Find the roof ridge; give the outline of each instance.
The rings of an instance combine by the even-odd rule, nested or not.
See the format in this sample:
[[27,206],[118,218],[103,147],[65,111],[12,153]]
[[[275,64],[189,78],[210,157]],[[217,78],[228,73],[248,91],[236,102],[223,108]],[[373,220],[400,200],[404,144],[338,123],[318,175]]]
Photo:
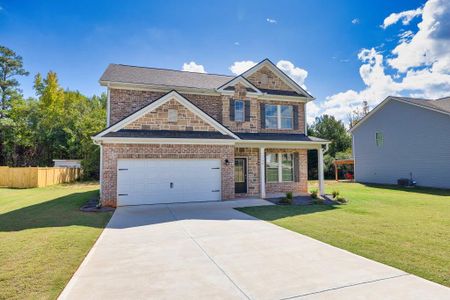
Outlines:
[[221,74],[215,73],[207,73],[191,71],[186,71],[173,69],[157,67],[153,67],[141,66],[132,65],[124,64],[110,63],[110,65],[116,65],[135,68],[149,69],[167,71],[171,71],[185,73],[193,73],[205,75],[210,75],[217,76],[228,77],[233,78],[237,76],[232,75]]

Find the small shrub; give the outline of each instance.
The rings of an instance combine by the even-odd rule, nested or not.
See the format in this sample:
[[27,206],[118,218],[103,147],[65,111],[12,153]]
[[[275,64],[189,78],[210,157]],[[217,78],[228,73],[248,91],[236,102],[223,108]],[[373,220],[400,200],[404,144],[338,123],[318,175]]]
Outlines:
[[344,197],[340,196],[339,195],[336,199],[337,202],[341,204],[344,204],[348,202]]
[[318,197],[318,190],[312,190],[310,193],[312,199],[317,199]]
[[336,199],[339,195],[340,194],[338,190],[334,190],[332,193],[333,198]]
[[286,194],[286,198],[292,200],[293,198],[293,193],[291,192],[287,192]]
[[287,204],[291,205],[292,203],[292,199],[289,199],[288,197],[284,197],[280,199],[279,204]]

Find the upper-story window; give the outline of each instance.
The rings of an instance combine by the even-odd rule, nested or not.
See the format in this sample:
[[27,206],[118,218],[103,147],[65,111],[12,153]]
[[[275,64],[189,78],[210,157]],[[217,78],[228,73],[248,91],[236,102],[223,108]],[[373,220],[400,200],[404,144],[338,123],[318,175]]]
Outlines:
[[376,132],[375,137],[375,139],[377,147],[382,147],[384,143],[384,138],[382,133],[380,132]]
[[274,105],[266,104],[265,107],[265,127],[271,129],[293,129],[293,106],[289,105]]
[[239,122],[243,122],[245,120],[244,105],[244,101],[240,100],[235,100],[234,105],[234,120]]

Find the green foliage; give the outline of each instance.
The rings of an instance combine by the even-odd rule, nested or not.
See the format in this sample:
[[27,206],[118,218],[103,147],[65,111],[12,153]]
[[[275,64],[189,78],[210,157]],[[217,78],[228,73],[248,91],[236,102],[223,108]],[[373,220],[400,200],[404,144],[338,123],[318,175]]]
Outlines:
[[91,137],[106,126],[106,95],[89,98],[76,91],[64,90],[59,86],[56,73],[50,71],[44,79],[39,73],[35,77],[34,86],[38,99],[31,98],[26,100],[18,93],[11,93],[10,107],[8,111],[8,118],[0,119],[0,126],[2,130],[3,140],[2,145],[4,156],[4,163],[11,166],[52,166],[52,159],[82,159],[83,173],[83,179],[99,179],[99,147],[93,144]]
[[[351,145],[351,137],[348,133],[343,122],[337,120],[332,116],[324,115],[316,118],[314,123],[308,128],[308,133],[309,135],[325,139],[330,140],[329,150],[324,154],[324,168],[325,178],[329,179],[334,177],[334,166],[333,162],[335,159],[352,158]],[[317,151],[311,149],[308,153],[308,177],[312,179],[317,179]]]
[[337,198],[335,197],[339,196],[339,191],[337,190],[333,190],[332,194],[333,198]]
[[310,193],[312,199],[318,199],[318,190],[314,189],[316,190],[312,190]]
[[286,194],[286,198],[289,199],[291,199],[292,201],[293,197],[293,193],[291,192],[287,192]]

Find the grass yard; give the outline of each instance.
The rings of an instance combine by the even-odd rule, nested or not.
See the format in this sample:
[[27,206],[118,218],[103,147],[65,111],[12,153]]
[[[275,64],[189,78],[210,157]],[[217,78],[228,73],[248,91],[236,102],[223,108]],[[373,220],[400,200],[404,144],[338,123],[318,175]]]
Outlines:
[[333,207],[322,205],[298,206],[272,206],[245,208],[239,210],[256,217],[271,222],[280,226],[363,256],[386,264],[450,287],[450,190],[443,190],[419,188],[411,189],[388,186],[365,185],[354,183],[345,183],[327,182],[327,193],[337,190],[350,201],[349,204]]
[[98,184],[68,184],[43,188],[25,189],[14,189],[0,188],[0,299],[55,299],[63,289],[99,236],[111,216],[111,213],[83,213],[79,211],[79,207],[90,198],[98,195]]

